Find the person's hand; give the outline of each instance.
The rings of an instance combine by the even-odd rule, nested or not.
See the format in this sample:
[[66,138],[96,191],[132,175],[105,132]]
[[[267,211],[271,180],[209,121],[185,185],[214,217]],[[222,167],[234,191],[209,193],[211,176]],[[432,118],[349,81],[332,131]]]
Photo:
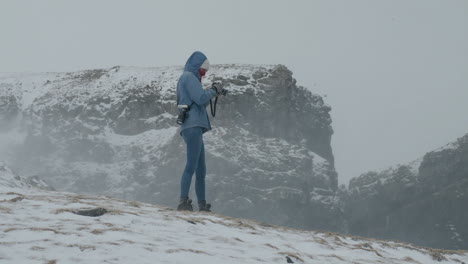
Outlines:
[[216,91],[217,96],[222,95],[226,95],[228,91],[225,88],[224,90],[224,86],[222,82],[220,81],[216,81],[212,83],[212,87],[211,88]]

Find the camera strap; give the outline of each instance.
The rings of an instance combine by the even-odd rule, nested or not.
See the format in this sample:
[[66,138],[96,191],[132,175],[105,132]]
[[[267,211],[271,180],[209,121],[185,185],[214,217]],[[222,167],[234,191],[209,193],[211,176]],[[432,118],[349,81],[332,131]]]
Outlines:
[[216,96],[216,99],[215,99],[213,104],[212,99],[210,99],[210,107],[212,116],[215,117],[216,113],[217,102],[218,100],[218,96]]

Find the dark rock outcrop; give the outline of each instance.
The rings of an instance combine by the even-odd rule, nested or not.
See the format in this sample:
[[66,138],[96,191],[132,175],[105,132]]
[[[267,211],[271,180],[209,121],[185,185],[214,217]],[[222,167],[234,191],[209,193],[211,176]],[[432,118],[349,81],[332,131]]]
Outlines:
[[365,236],[406,241],[430,247],[456,249],[468,249],[468,243],[468,134],[443,148],[428,153],[420,160],[408,165],[397,166],[382,172],[370,172],[352,180],[350,183],[346,206],[346,216],[348,220],[350,233]]

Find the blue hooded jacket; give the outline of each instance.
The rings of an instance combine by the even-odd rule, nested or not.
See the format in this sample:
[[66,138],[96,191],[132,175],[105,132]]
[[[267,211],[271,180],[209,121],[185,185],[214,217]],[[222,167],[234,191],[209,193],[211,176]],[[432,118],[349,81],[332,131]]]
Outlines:
[[210,99],[216,96],[216,92],[211,89],[204,90],[201,84],[199,72],[200,67],[207,58],[202,52],[196,51],[190,56],[185,65],[184,71],[177,84],[177,105],[189,105],[190,107],[189,114],[185,121],[181,126],[181,132],[187,128],[196,127],[201,127],[204,133],[212,129],[207,112],[206,107]]

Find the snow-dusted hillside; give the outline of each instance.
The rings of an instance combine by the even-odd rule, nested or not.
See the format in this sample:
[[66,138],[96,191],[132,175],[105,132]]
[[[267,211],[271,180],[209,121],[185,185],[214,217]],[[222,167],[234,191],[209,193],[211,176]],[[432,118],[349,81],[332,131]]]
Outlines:
[[[182,67],[151,68],[113,67],[114,68],[67,73],[21,74],[0,74],[0,157],[23,175],[38,175],[56,189],[84,193],[101,194],[173,206],[178,202],[179,181],[185,162],[185,147],[175,122],[177,112],[175,100],[175,88]],[[214,80],[222,80],[230,93],[219,101],[218,112],[212,123],[214,130],[205,135],[208,168],[207,183],[207,196],[217,212],[234,216],[250,217],[272,223],[292,226],[325,228],[331,223],[338,227],[340,220],[336,215],[326,213],[336,199],[337,178],[330,143],[332,134],[330,108],[320,97],[297,85],[290,72],[285,66],[251,65],[214,65],[204,83],[207,87]]]
[[396,239],[432,247],[455,249],[468,249],[468,212],[467,208],[468,200],[468,134],[457,140],[431,152],[427,153],[421,158],[407,164],[395,166],[381,171],[366,173],[350,181],[348,197],[344,197],[346,201],[346,216],[350,233],[359,235],[390,239]]
[[20,176],[7,167],[4,163],[0,161],[0,186],[12,188],[38,188],[48,190],[53,190],[48,185],[39,178],[37,176],[33,176],[26,178]]
[[[230,218],[215,214],[178,212],[168,208],[140,202],[120,200],[102,196],[92,196],[61,192],[56,192],[6,187],[0,183],[0,263],[43,264],[80,263],[92,264],[97,263],[136,263],[140,264],[169,263],[181,264],[186,263],[222,264],[235,263],[287,263],[287,257],[294,263],[320,264],[325,263],[333,264],[402,263],[414,264],[447,263],[468,263],[468,253],[463,251],[453,252],[421,248],[406,244],[387,241],[370,240],[346,236],[333,233],[305,231],[283,228],[243,219]],[[98,217],[76,215],[77,211],[103,207],[108,212]]]

